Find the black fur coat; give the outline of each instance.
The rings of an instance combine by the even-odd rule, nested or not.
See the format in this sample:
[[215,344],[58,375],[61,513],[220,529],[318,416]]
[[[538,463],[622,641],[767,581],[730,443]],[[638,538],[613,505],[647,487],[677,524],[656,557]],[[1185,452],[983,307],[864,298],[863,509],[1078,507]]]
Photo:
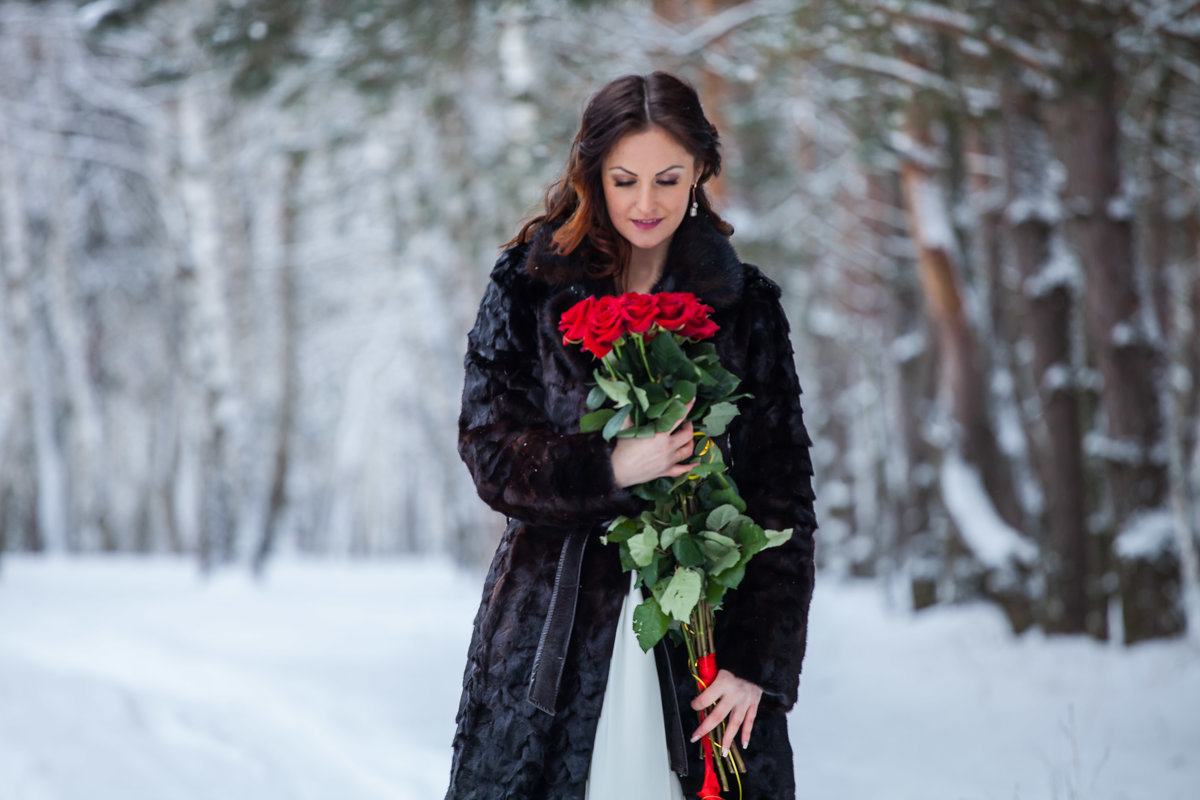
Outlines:
[[[618,515],[639,513],[644,503],[613,483],[609,444],[597,433],[577,433],[595,360],[576,345],[563,346],[557,327],[561,313],[587,295],[613,294],[612,281],[586,279],[587,243],[565,258],[550,251],[548,230],[541,229],[530,244],[509,249],[498,259],[469,338],[458,447],[484,501],[509,519],[485,582],[468,652],[447,800],[582,799],[621,605],[629,585],[615,548],[598,542],[604,522]],[[725,456],[753,519],[767,528],[795,527],[789,544],[757,554],[717,615],[717,664],[765,689],[746,757],[745,799],[793,797],[796,789],[784,714],[796,701],[814,574],[810,440],[803,424],[793,355],[778,287],[753,266],[741,263],[729,242],[703,215],[685,220],[673,238],[659,291],[691,291],[714,308],[719,331],[714,340],[724,365],[743,379],[742,389],[753,394],[729,428]],[[566,533],[579,528],[595,531],[584,552],[576,611],[554,715],[536,709],[527,699],[530,676]],[[688,737],[698,722],[688,704],[695,695],[682,648],[672,647],[683,730]],[[689,745],[685,793],[694,794],[703,775],[698,745]]]

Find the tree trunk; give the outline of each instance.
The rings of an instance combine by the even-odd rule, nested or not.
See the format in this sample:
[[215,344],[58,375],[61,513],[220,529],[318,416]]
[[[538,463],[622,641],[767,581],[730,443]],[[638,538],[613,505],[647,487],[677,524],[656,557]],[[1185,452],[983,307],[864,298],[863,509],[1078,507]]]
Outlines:
[[23,532],[10,531],[10,527],[29,530],[33,515],[22,512],[21,497],[36,491],[36,481],[32,479],[28,468],[19,468],[23,460],[20,454],[26,443],[24,432],[29,427],[30,405],[29,395],[28,334],[31,309],[29,287],[32,259],[29,249],[17,161],[12,149],[13,127],[0,115],[0,364],[5,380],[0,390],[0,552],[6,545],[21,543],[28,547],[33,544]]
[[[1002,518],[1011,525],[1020,526],[1020,513],[1007,463],[1000,450],[988,414],[987,371],[962,301],[955,245],[948,211],[933,168],[919,157],[910,156],[904,160],[901,175],[911,237],[918,249],[918,273],[927,311],[937,336],[940,361],[940,390],[950,407],[952,418],[957,427],[957,441],[963,458],[980,469],[987,490]],[[933,143],[923,125],[912,123],[908,131],[914,146],[922,153],[935,152]]]
[[[999,447],[989,416],[988,375],[962,300],[956,245],[942,191],[930,155],[936,151],[928,131],[917,115],[917,109],[910,106],[908,131],[911,149],[903,163],[901,174],[910,234],[917,249],[918,272],[926,308],[938,342],[940,396],[948,403],[956,432],[947,457],[962,458],[971,469],[978,470],[983,490],[980,496],[989,500],[1002,521],[1015,528],[1020,525],[1020,512],[1006,458]],[[1033,623],[1026,581],[1027,563],[985,564],[980,552],[971,554],[982,567],[979,584],[984,594],[999,604],[1015,631],[1023,630]],[[970,537],[960,533],[961,542],[969,548]],[[943,467],[943,480],[949,475]],[[948,502],[962,498],[943,498]]]
[[[1074,34],[1080,68],[1060,105],[1065,124],[1060,139],[1067,171],[1067,211],[1085,270],[1085,318],[1093,355],[1102,379],[1101,400],[1107,425],[1096,452],[1105,463],[1114,530],[1119,540],[1141,513],[1162,509],[1167,500],[1168,479],[1159,394],[1161,352],[1146,325],[1136,275],[1130,202],[1121,195],[1121,148],[1117,102],[1118,80],[1110,36],[1082,31]],[[1126,643],[1179,633],[1178,602],[1167,591],[1139,588],[1126,581],[1121,585]],[[1156,571],[1167,570],[1164,559],[1156,560]],[[1133,576],[1138,570],[1122,570],[1123,575]]]
[[1035,440],[1041,443],[1038,460],[1045,501],[1047,537],[1043,545],[1043,567],[1046,581],[1041,623],[1048,633],[1077,633],[1093,628],[1088,623],[1088,530],[1076,360],[1071,347],[1072,318],[1074,313],[1076,270],[1055,250],[1059,207],[1052,188],[1046,184],[1051,154],[1035,96],[1007,82],[1002,96],[1005,166],[1008,190],[1010,236],[1027,306],[1027,331],[1033,347],[1033,373],[1042,412]]
[[259,544],[254,555],[253,567],[256,574],[261,574],[274,547],[287,499],[287,485],[290,467],[291,442],[299,387],[297,343],[298,327],[298,306],[296,268],[297,220],[300,202],[297,189],[304,160],[304,152],[296,151],[289,153],[280,191],[279,250],[279,287],[281,311],[280,348],[280,389],[275,438],[275,449],[267,511]]
[[212,176],[214,155],[211,151],[207,100],[211,94],[200,77],[184,81],[179,93],[178,110],[181,198],[187,218],[183,231],[186,254],[179,275],[188,317],[185,347],[192,380],[201,405],[195,433],[198,440],[190,444],[195,448],[198,488],[198,553],[204,570],[235,557],[236,544],[236,512],[232,432],[237,413],[230,322],[222,264],[217,195]]

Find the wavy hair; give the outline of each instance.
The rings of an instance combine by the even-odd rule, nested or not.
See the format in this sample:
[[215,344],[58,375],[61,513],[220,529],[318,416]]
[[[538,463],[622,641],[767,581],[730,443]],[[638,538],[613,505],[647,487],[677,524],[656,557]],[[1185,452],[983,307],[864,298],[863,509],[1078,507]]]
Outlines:
[[721,161],[717,128],[705,117],[697,93],[689,84],[661,70],[647,76],[629,75],[611,81],[591,98],[582,116],[563,174],[547,189],[543,213],[528,221],[506,247],[529,242],[543,225],[555,228],[552,240],[556,254],[569,255],[587,241],[592,256],[588,269],[591,278],[623,274],[629,262],[630,245],[613,227],[604,198],[602,167],[607,155],[621,138],[657,127],[667,133],[694,157],[698,165],[695,195],[700,211],[708,216],[717,230],[728,237],[734,229],[714,212],[703,184],[720,173]]

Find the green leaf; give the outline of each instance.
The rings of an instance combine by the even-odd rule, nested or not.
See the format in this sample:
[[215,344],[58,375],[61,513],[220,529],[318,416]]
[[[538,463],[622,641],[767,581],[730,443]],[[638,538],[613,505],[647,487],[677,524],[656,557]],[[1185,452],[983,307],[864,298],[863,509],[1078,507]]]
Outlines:
[[738,564],[741,556],[736,543],[732,539],[713,532],[705,531],[702,537],[701,547],[709,561],[708,571],[710,575],[715,575],[731,568]]
[[736,404],[726,402],[714,403],[701,423],[701,429],[710,436],[718,436],[724,433],[729,422],[739,414]]
[[710,464],[697,464],[687,475],[694,480],[703,476],[709,476],[726,471],[726,466],[722,463],[712,463]]
[[728,488],[713,491],[710,496],[710,502],[716,505],[728,504],[734,506],[740,514],[746,510],[745,502],[735,490]]
[[622,381],[615,381],[605,377],[598,369],[593,373],[599,388],[610,398],[615,402],[618,408],[626,406],[630,404],[629,393],[629,385]]
[[609,408],[607,409],[601,409],[583,416],[580,423],[580,430],[584,433],[588,433],[602,430],[606,424],[616,412],[614,409]]
[[686,623],[699,600],[703,582],[701,575],[694,570],[683,568],[678,568],[663,594],[661,602],[662,611],[677,621]]
[[615,519],[608,527],[608,532],[605,537],[605,543],[618,543],[626,541],[632,536],[638,532],[639,526],[637,520],[622,516]]
[[670,479],[664,478],[659,478],[652,482],[635,485],[631,490],[634,495],[642,499],[656,503],[661,502],[668,502],[671,498],[670,489],[671,483]]
[[670,619],[663,611],[655,599],[650,598],[645,600],[635,608],[632,616],[633,624],[633,629],[638,640],[639,645],[644,652],[649,652],[657,642],[663,638],[669,627]]
[[722,367],[717,366],[712,368],[709,374],[716,381],[718,396],[730,395],[737,387],[740,383],[740,379],[735,375]]
[[672,430],[687,414],[687,410],[686,405],[677,398],[673,398],[662,414],[655,423],[655,427],[658,432],[664,432]]
[[620,430],[622,425],[631,412],[632,407],[626,404],[610,418],[605,425],[602,431],[602,435],[605,440],[611,440]]
[[644,567],[648,565],[653,557],[655,549],[658,545],[658,532],[652,527],[647,527],[639,533],[629,538],[627,542],[632,560],[639,567]]
[[633,426],[619,430],[617,434],[617,438],[650,438],[657,434],[654,421],[651,421],[644,424]]
[[693,536],[680,536],[673,544],[672,551],[679,564],[685,567],[696,567],[704,563],[704,555]]
[[650,404],[665,403],[670,399],[670,395],[661,383],[651,382],[644,386]]
[[730,504],[726,504],[718,507],[709,513],[707,518],[705,527],[710,530],[715,531],[720,531],[740,515],[735,505]]
[[764,530],[766,538],[766,543],[763,549],[771,548],[781,545],[790,540],[793,534],[793,529],[779,530],[769,530]]
[[656,549],[649,563],[645,567],[641,569],[638,575],[640,581],[639,585],[652,586],[659,580],[661,567],[667,556],[661,551]]
[[674,396],[686,404],[693,400],[696,396],[697,387],[696,383],[686,380],[680,380],[675,383],[673,387]]
[[700,533],[702,539],[728,549],[736,549],[740,546],[733,538],[715,531],[706,530]]
[[691,344],[687,349],[687,353],[694,362],[701,363],[702,361],[713,362],[718,361],[715,345],[709,341],[704,341]]
[[619,553],[622,569],[624,572],[630,572],[637,569],[637,565],[632,560],[626,547],[619,548]]
[[745,523],[738,529],[736,537],[743,550],[743,560],[767,547],[767,537],[763,528],[755,523]]
[[660,546],[665,549],[669,549],[680,536],[687,534],[689,527],[685,524],[665,528],[660,535]]
[[743,579],[745,571],[745,563],[740,562],[728,569],[718,574],[714,574],[710,576],[710,581],[730,589],[736,588]]
[[606,400],[607,396],[603,390],[597,385],[591,389],[587,398],[587,408],[590,410],[595,410],[600,408]]
[[653,420],[658,419],[671,403],[672,401],[669,397],[668,399],[653,403],[650,404],[646,410],[646,414],[647,418]]
[[710,579],[705,588],[705,599],[714,612],[720,609],[727,587]]
[[652,372],[656,366],[662,372],[691,377],[695,375],[697,369],[678,344],[673,335],[658,335],[652,341],[647,354],[653,358]]
[[643,388],[634,384],[631,388],[639,405],[644,411],[648,409],[649,405],[649,401],[647,393]]

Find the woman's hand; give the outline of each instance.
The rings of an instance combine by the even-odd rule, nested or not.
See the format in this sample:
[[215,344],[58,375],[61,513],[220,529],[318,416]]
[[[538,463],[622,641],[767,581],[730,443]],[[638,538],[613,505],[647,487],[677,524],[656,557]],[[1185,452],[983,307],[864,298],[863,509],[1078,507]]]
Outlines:
[[[659,433],[647,438],[619,438],[612,454],[612,467],[616,485],[622,488],[651,481],[661,477],[675,478],[690,471],[694,465],[679,463],[692,456],[694,451],[693,424],[685,418],[672,431]],[[689,414],[694,403],[694,399],[687,407]],[[624,429],[632,424],[627,417]]]
[[763,691],[758,685],[738,677],[727,670],[721,669],[710,686],[698,695],[690,704],[693,709],[699,711],[715,703],[715,707],[707,713],[706,717],[692,735],[691,741],[695,742],[715,728],[717,724],[728,717],[728,721],[721,745],[722,750],[727,752],[734,740],[738,730],[741,729],[741,746],[747,748]]

